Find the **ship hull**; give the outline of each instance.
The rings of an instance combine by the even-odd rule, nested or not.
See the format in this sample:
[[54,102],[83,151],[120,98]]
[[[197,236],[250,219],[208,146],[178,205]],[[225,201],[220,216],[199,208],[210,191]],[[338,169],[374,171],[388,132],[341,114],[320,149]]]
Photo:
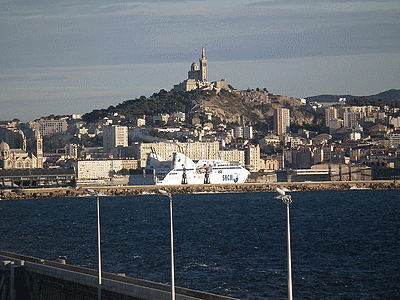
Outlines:
[[241,167],[222,167],[213,169],[210,173],[200,173],[194,169],[182,170],[184,169],[176,169],[172,170],[161,180],[155,184],[162,185],[168,185],[191,184],[234,184],[241,183],[245,182],[249,174],[247,170]]

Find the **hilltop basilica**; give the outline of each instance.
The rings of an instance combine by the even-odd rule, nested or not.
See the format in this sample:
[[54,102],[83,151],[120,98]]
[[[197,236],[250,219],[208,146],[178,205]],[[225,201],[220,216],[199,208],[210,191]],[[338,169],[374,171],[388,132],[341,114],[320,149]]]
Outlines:
[[208,79],[207,60],[205,57],[205,50],[202,46],[202,56],[199,60],[199,67],[194,61],[191,66],[190,71],[188,71],[188,78],[179,84],[174,85],[174,91],[191,91],[196,89],[209,90],[215,90],[218,92],[222,89],[229,89],[228,85],[225,79],[219,80],[221,81],[209,82]]

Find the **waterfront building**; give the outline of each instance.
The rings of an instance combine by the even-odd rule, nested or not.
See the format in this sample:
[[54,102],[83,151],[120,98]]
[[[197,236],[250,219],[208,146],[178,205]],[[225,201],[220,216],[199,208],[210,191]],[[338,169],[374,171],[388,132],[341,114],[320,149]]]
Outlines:
[[244,150],[234,149],[229,149],[225,150],[220,150],[218,154],[218,158],[225,161],[232,162],[236,162],[241,166],[245,166],[245,152]]
[[173,157],[173,153],[177,152],[185,154],[188,157],[193,160],[208,159],[218,159],[219,145],[219,141],[212,142],[189,142],[185,143],[179,142],[170,142],[148,143],[135,143],[130,147],[133,155],[139,162],[139,168],[142,168],[146,166],[147,157],[149,153],[154,153],[166,160],[172,161]]
[[133,159],[91,159],[87,160],[78,160],[73,163],[74,168],[76,173],[76,177],[78,181],[93,181],[102,180],[106,182],[110,180],[115,174],[123,169],[129,170],[133,169],[137,169],[137,160]]

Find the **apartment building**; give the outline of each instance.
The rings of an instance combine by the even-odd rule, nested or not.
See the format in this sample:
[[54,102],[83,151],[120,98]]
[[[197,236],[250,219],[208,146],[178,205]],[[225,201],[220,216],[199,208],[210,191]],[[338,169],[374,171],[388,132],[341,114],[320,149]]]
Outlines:
[[251,172],[256,172],[260,170],[260,149],[259,145],[247,145],[245,149],[245,162],[247,169]]
[[290,130],[290,110],[286,108],[279,108],[274,110],[274,128],[275,132],[279,135],[281,134],[288,133]]
[[190,142],[186,143],[176,142],[145,143],[137,143],[132,145],[131,149],[134,157],[138,159],[139,163],[139,167],[142,168],[146,166],[147,157],[149,153],[155,153],[160,156],[166,160],[173,160],[173,153],[179,152],[184,154],[193,160],[208,159],[218,159],[219,145],[218,141],[213,142]]
[[51,135],[57,133],[65,133],[67,132],[68,124],[66,120],[64,119],[59,120],[49,119],[51,120],[44,119],[40,119],[40,120],[36,122],[36,130],[40,132],[41,136]]
[[78,160],[73,163],[73,165],[76,171],[77,179],[80,180],[101,180],[105,179],[107,180],[111,178],[113,174],[123,169],[137,169],[137,160],[133,159],[92,159],[90,160]]
[[219,151],[218,158],[229,162],[239,162],[237,163],[241,166],[245,166],[245,151],[243,150],[234,149],[231,149],[227,150],[223,150]]
[[330,121],[339,119],[338,118],[338,113],[337,109],[333,107],[330,107],[325,109],[325,125],[326,127],[330,127]]
[[103,153],[118,155],[121,157],[123,156],[123,148],[128,147],[128,127],[126,126],[114,125],[104,127],[103,132]]

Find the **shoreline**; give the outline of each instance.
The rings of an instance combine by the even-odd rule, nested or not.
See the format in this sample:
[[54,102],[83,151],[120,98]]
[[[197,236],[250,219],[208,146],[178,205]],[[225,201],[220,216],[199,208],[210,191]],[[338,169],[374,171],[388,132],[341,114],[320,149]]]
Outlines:
[[160,189],[165,190],[173,194],[219,193],[236,193],[259,192],[275,192],[275,187],[285,187],[294,192],[299,191],[339,190],[348,190],[352,189],[369,190],[400,189],[400,181],[385,180],[375,181],[334,181],[312,182],[291,182],[257,183],[229,184],[207,185],[183,185],[163,186],[159,185],[135,186],[104,186],[72,187],[43,188],[21,189],[4,189],[0,190],[0,200],[37,199],[53,197],[73,197],[88,196],[87,189],[91,189],[99,192],[101,196],[120,196],[139,195],[156,193]]

